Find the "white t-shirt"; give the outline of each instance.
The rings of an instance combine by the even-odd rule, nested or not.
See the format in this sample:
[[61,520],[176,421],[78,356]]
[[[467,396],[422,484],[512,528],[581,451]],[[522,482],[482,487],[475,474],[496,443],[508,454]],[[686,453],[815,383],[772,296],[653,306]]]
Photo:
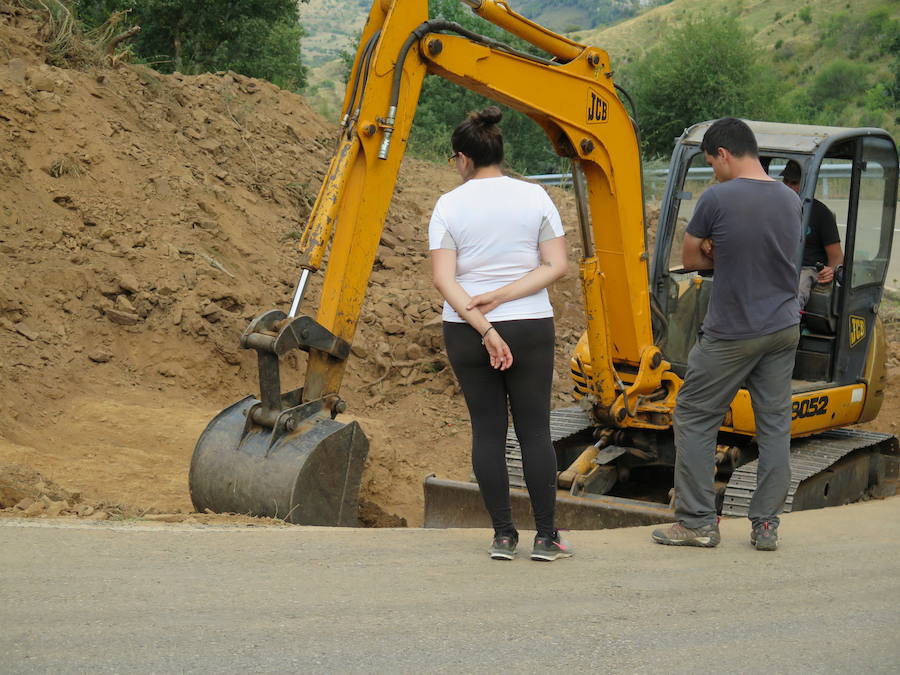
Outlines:
[[[539,185],[504,177],[472,179],[438,198],[429,225],[429,249],[453,249],[457,252],[456,279],[471,297],[491,291],[515,281],[540,265],[539,243],[565,235],[559,213],[544,189]],[[534,294],[501,304],[485,316],[490,321],[514,320],[552,317],[553,313],[546,288]],[[452,322],[464,322],[457,312],[445,301],[442,320]]]

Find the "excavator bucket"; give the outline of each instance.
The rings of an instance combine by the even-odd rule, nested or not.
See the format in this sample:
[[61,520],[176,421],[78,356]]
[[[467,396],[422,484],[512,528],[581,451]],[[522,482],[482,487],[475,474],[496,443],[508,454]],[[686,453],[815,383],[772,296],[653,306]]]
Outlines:
[[349,352],[349,345],[332,334],[308,316],[288,317],[279,310],[268,310],[254,319],[241,337],[241,347],[257,351],[259,363],[260,398],[248,396],[222,411],[210,422],[196,444],[189,473],[189,487],[194,507],[199,511],[225,512],[279,518],[295,524],[341,526],[357,526],[358,494],[363,466],[368,450],[368,442],[357,422],[343,423],[333,419],[345,406],[336,396],[303,401],[303,388],[281,393],[279,357],[293,349],[316,349],[336,359],[345,359]]
[[357,498],[363,465],[368,451],[368,442],[357,422],[341,423],[315,410],[314,404],[306,404],[308,416],[290,432],[283,426],[273,429],[252,422],[251,410],[261,402],[249,396],[222,411],[211,421],[197,442],[190,469],[189,482],[192,501],[198,511],[226,512],[278,518],[295,524],[357,526]]

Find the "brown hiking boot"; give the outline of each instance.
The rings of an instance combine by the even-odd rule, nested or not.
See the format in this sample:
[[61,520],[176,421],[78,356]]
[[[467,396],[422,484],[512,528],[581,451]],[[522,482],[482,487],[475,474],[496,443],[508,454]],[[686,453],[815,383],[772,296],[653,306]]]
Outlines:
[[717,523],[702,526],[698,528],[687,528],[679,521],[670,526],[653,530],[652,539],[659,544],[671,545],[705,547],[714,547],[719,544],[721,539]]

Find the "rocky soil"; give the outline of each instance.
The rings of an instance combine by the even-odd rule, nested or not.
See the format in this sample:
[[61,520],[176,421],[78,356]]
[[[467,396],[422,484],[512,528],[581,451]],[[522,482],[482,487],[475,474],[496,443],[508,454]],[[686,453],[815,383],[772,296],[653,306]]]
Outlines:
[[[40,17],[7,7],[0,14],[0,196],[0,383],[0,460],[30,488],[0,494],[0,507],[47,514],[87,511],[134,515],[191,510],[185,483],[194,441],[216,411],[256,389],[256,357],[239,349],[238,338],[249,320],[264,308],[288,306],[297,277],[297,241],[329,160],[337,126],[318,117],[300,97],[265,82],[230,73],[167,77],[140,65],[98,63],[64,68],[48,65]],[[426,225],[435,197],[459,183],[453,170],[409,159],[404,164],[381,242],[342,393],[373,442],[363,486],[363,518],[368,524],[417,524],[421,518],[421,481],[430,471],[461,478],[468,477],[466,414],[440,345],[440,298],[431,286],[427,264]],[[568,354],[581,329],[575,274],[553,294],[560,320],[559,372],[566,375]],[[303,355],[286,360],[285,386],[301,382]],[[554,193],[564,213],[575,213],[566,192]],[[566,377],[558,383],[558,400],[568,400]],[[314,313],[316,286],[305,309]],[[55,492],[43,492],[36,486],[53,484]]]

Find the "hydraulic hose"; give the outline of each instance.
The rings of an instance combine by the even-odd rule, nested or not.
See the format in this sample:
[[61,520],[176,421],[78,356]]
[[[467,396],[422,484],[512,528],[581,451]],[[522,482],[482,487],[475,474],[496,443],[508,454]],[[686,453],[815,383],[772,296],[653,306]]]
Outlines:
[[503,43],[468,30],[454,22],[442,20],[424,22],[412,31],[400,49],[395,66],[388,112],[385,121],[385,135],[378,155],[379,159],[386,159],[388,154],[398,105],[404,65],[409,51],[413,45],[428,33],[437,32],[450,32],[458,34],[476,43],[548,66],[560,66],[560,63],[532,55],[513,48]]
[[359,86],[361,71],[363,70],[368,54],[372,47],[380,31],[378,31],[370,37],[363,49],[363,53],[353,73],[351,96],[348,101],[348,105],[341,123],[342,126],[346,126],[355,102]]
[[380,28],[370,39],[371,46],[364,55],[365,61],[362,76],[362,84],[358,104],[353,111],[348,124],[347,134],[348,140],[351,136],[351,131],[353,123],[358,120],[367,87],[371,64],[375,51],[375,46],[381,33]]

